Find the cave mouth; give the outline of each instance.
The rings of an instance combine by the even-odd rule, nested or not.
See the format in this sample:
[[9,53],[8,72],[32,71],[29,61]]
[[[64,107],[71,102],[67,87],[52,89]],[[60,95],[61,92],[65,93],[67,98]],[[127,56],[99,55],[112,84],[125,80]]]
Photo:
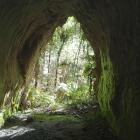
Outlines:
[[[69,17],[66,23],[61,27],[57,27],[52,37],[48,43],[42,48],[45,48],[37,59],[32,72],[32,76],[31,81],[28,81],[21,93],[21,95],[19,107],[21,111],[15,111],[11,116],[6,118],[4,129],[0,130],[1,135],[0,138],[3,139],[7,138],[10,139],[22,139],[27,137],[27,139],[35,137],[43,140],[48,137],[48,139],[54,138],[55,139],[73,139],[71,138],[80,139],[101,139],[116,140],[116,138],[110,130],[110,127],[107,122],[104,118],[100,113],[98,105],[95,91],[96,73],[95,71],[96,67],[96,61],[94,52],[90,44],[87,40],[82,30],[80,25],[74,17]],[[22,50],[19,57],[21,60],[29,56],[28,47],[28,43],[29,39]],[[38,44],[36,40],[35,43],[31,44],[36,46]],[[98,131],[100,131],[101,130],[106,134],[102,134]],[[19,65],[23,68],[25,66]],[[47,130],[53,130],[50,132]]]
[[63,25],[67,17],[71,15],[75,16],[80,23],[86,36],[94,50],[96,58],[97,86],[97,90],[98,102],[102,113],[108,120],[110,124],[117,134],[117,135],[126,140],[140,140],[140,134],[139,132],[140,128],[140,98],[139,94],[140,88],[139,75],[140,68],[139,59],[140,47],[139,16],[139,1],[129,0],[124,1],[120,0],[116,1],[106,0],[51,0],[36,1],[32,0],[0,0],[0,65],[0,121],[0,127],[3,122],[2,118],[11,115],[11,112],[15,112],[19,106],[19,98],[22,92],[21,88],[26,82],[31,75],[34,67],[33,66],[38,56],[44,42],[42,40],[49,41],[56,27]]
[[61,27],[57,27],[54,32],[52,38],[47,43],[41,52],[35,64],[34,68],[32,72],[32,77],[30,81],[26,85],[24,91],[21,95],[20,105],[20,109],[23,110],[31,109],[32,110],[44,110],[44,112],[52,112],[57,114],[58,111],[65,112],[76,112],[82,113],[90,111],[94,113],[94,108],[96,111],[97,105],[97,98],[95,92],[96,72],[95,74],[96,64],[95,55],[93,50],[89,42],[88,42],[79,22],[73,17],[68,17],[67,21]]

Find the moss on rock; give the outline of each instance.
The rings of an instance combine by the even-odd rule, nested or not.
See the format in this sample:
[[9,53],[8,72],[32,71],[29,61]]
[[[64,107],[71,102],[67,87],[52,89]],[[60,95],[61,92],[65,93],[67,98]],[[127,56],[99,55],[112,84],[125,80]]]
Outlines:
[[112,124],[114,127],[114,115],[112,111],[111,104],[111,102],[113,98],[115,90],[114,79],[114,75],[112,63],[110,59],[109,54],[108,55],[109,51],[107,50],[103,52],[101,52],[101,69],[102,69],[99,81],[98,88],[98,99],[100,106],[101,110],[103,113]]
[[4,114],[2,113],[0,113],[0,128],[3,126],[5,121],[4,120]]

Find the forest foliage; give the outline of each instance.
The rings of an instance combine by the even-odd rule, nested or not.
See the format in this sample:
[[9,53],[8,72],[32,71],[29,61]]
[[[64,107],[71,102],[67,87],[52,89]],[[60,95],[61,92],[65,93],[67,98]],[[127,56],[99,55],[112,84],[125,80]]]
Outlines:
[[30,84],[26,88],[27,95],[21,98],[21,103],[23,102],[22,106],[26,106],[24,109],[28,108],[46,107],[52,110],[55,110],[61,107],[59,106],[72,107],[79,107],[87,105],[93,102],[95,96],[94,85],[96,81],[96,77],[94,73],[95,67],[96,69],[95,57],[94,53],[82,30],[80,25],[74,17],[69,17],[66,23],[61,27],[57,27],[52,38],[46,46],[46,51],[42,52],[41,56],[36,63],[32,80]]

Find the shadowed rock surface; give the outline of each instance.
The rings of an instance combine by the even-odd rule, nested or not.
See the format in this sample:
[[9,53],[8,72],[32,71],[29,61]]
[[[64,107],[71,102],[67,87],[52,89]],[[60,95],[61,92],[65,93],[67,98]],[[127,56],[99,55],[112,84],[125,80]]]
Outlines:
[[[56,27],[64,24],[68,16],[75,16],[80,23],[87,38],[90,42],[94,50],[96,56],[97,68],[96,74],[97,74],[96,92],[98,96],[98,99],[102,112],[110,122],[110,123],[117,134],[126,140],[140,140],[140,82],[139,83],[140,75],[140,26],[140,1],[138,0],[88,0],[21,0],[1,0],[0,3],[0,73],[0,101],[1,107],[10,104],[14,99],[16,91],[21,88],[24,83],[30,79],[32,69],[36,60],[44,46],[44,43],[50,39]],[[12,108],[14,108],[14,104],[12,104]]]
[[[95,121],[86,122],[82,120],[74,118],[73,119],[75,120],[64,120],[64,118],[62,118],[66,116],[57,116],[57,120],[49,121],[35,121],[35,120],[31,122],[25,121],[27,122],[22,123],[22,125],[19,125],[19,121],[14,123],[14,124],[8,126],[0,131],[0,140],[118,140],[112,133],[112,132],[111,128],[107,125],[106,121],[102,119],[94,120]],[[15,120],[17,119],[18,121],[17,117]],[[61,121],[60,119],[61,117]]]

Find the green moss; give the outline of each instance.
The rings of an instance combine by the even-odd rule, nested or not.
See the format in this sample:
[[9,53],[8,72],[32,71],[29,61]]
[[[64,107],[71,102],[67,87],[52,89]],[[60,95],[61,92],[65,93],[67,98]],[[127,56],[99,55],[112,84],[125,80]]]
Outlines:
[[81,120],[71,115],[54,115],[40,114],[34,114],[33,117],[34,120],[37,121],[47,121],[51,122],[49,121],[54,122],[77,122],[81,121]]
[[4,100],[5,95],[4,88],[5,88],[4,85],[3,81],[1,79],[0,84],[0,107],[2,108]]
[[14,97],[12,99],[11,105],[12,111],[13,113],[17,111],[19,109],[20,99],[22,90],[17,90]]
[[115,122],[115,118],[111,107],[111,100],[113,99],[114,95],[114,83],[113,66],[109,56],[108,50],[107,49],[101,52],[101,68],[102,70],[101,75],[99,80],[98,93],[98,99],[100,106],[102,112],[104,116],[106,116],[109,121],[111,122],[113,127],[116,127],[114,126]]
[[0,113],[0,128],[3,126],[5,121],[4,120],[4,114],[2,113]]
[[0,129],[3,125],[4,127],[5,122],[8,118],[12,116],[13,112],[13,111],[11,107],[12,106],[7,106],[5,107],[4,107],[0,114]]
[[11,107],[5,107],[3,110],[4,115],[3,116],[4,120],[11,116],[12,115],[12,111]]

